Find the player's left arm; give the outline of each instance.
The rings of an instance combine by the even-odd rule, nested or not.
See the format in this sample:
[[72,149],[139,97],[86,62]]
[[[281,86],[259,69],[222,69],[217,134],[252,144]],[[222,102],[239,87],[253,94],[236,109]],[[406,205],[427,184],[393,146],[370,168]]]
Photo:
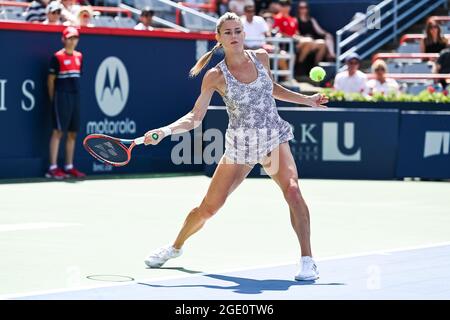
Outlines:
[[257,49],[259,50],[255,50],[256,55],[259,60],[263,64],[270,76],[272,80],[273,84],[273,95],[275,99],[293,103],[298,104],[314,107],[327,108],[324,104],[328,102],[328,98],[326,96],[319,93],[311,96],[304,95],[290,90],[286,88],[275,82],[271,73],[270,69],[270,65],[269,56],[266,50],[262,49]]

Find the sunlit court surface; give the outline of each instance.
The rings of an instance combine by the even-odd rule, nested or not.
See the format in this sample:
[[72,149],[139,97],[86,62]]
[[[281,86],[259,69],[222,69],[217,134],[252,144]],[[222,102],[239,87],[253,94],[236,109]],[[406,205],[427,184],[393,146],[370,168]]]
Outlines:
[[190,208],[196,206],[206,192],[210,178],[199,175],[140,177],[72,182],[45,182],[0,184],[2,220],[0,226],[0,299],[215,299],[224,300],[257,299],[282,300],[331,299],[450,299],[450,184],[441,182],[320,180],[300,179],[300,188],[309,205],[311,216],[313,253],[320,269],[320,278],[315,281],[295,281],[294,276],[298,266],[299,250],[295,236],[290,224],[288,208],[278,187],[271,179],[249,178],[234,192],[219,213],[207,222],[207,226],[187,242],[182,257],[171,260],[160,269],[148,269],[142,261],[150,251],[172,241]]

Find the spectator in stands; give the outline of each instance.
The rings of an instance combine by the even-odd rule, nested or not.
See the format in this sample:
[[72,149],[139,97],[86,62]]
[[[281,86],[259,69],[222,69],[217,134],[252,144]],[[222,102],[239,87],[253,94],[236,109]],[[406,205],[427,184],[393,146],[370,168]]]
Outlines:
[[43,23],[43,24],[52,25],[60,25],[62,24],[61,17],[62,5],[57,1],[51,1],[46,8],[47,18]]
[[25,21],[30,22],[36,23],[43,22],[46,20],[46,8],[49,2],[49,0],[33,0],[30,5],[25,12]]
[[[298,29],[301,36],[312,38],[314,43],[319,47],[319,51],[323,50],[321,48],[325,43],[327,50],[327,58],[330,60],[334,60],[336,57],[334,47],[334,39],[332,35],[321,27],[315,18],[311,17],[310,15],[308,3],[305,1],[300,1],[298,5]],[[321,61],[320,55],[319,60]]]
[[153,28],[151,25],[154,14],[154,11],[147,7],[141,11],[140,20],[140,22],[133,28],[136,30],[153,30]]
[[435,20],[430,18],[427,22],[425,32],[425,37],[420,44],[422,53],[439,53],[448,46],[448,41],[441,33],[441,29],[439,25]]
[[335,78],[334,84],[334,88],[339,91],[342,91],[346,93],[356,93],[367,94],[367,77],[364,73],[359,70],[361,58],[357,53],[353,53],[346,57],[346,62],[348,70],[337,74]]
[[77,15],[81,7],[77,4],[75,4],[74,0],[59,0],[63,7],[61,14],[63,22],[65,22],[65,25],[77,25],[78,23]]
[[269,5],[267,12],[269,12],[273,14],[274,15],[279,13],[280,11],[280,4],[278,0],[272,1]]
[[254,7],[254,1],[252,0],[231,0],[229,3],[229,11],[236,13],[238,16],[242,16],[244,13],[244,9],[246,5],[253,5]]
[[247,49],[256,49],[263,48],[266,44],[265,37],[269,35],[269,28],[267,24],[263,18],[259,16],[255,15],[255,5],[246,5],[244,11],[245,11],[245,15],[241,17],[242,24],[244,29],[245,35],[244,47]]
[[[440,55],[434,66],[433,71],[433,73],[438,74],[450,74],[450,48],[446,48],[440,52]],[[446,89],[448,84],[447,81],[450,80],[450,75],[448,79],[441,79],[440,82],[444,90],[445,89]]]
[[397,94],[400,92],[399,85],[395,80],[390,78],[386,78],[386,74],[388,70],[387,64],[381,59],[375,61],[372,65],[372,72],[375,74],[376,78],[372,79],[367,82],[367,90],[369,94],[381,93],[385,95],[392,94]]
[[[49,96],[52,106],[53,131],[50,141],[50,165],[45,177],[57,179],[62,179],[69,177],[81,178],[86,175],[73,167],[73,160],[75,147],[76,137],[80,124],[80,98],[79,93],[80,83],[79,79],[82,71],[82,54],[75,50],[79,40],[79,35],[78,30],[74,27],[68,27],[64,29],[62,40],[64,44],[64,48],[56,52],[51,59],[47,84]],[[67,132],[65,163],[64,170],[60,169],[57,164],[59,146],[62,136]]]
[[274,22],[273,14],[271,12],[267,11],[268,12],[263,13],[262,17],[263,17],[267,25],[269,30],[269,34],[272,35],[273,26]]
[[215,0],[216,2],[216,12],[218,16],[222,16],[224,14],[229,11],[229,0]]
[[279,0],[280,12],[274,16],[274,22],[273,29],[278,31],[279,35],[286,37],[292,37],[296,41],[297,57],[297,62],[301,64],[311,52],[316,52],[315,60],[316,64],[321,61],[324,56],[326,52],[326,47],[323,43],[322,46],[317,45],[313,42],[311,38],[307,37],[303,37],[299,34],[298,30],[298,26],[297,19],[290,15],[291,4],[290,0]]
[[93,17],[93,13],[90,7],[91,6],[84,6],[80,8],[80,10],[77,15],[77,22],[76,26],[85,27],[94,27],[94,25],[91,21],[92,17]]
[[291,4],[291,0],[279,0],[279,12],[274,15],[274,23],[273,28],[278,30],[277,31],[280,35],[286,37],[292,37],[297,34],[297,22],[295,18],[290,15]]

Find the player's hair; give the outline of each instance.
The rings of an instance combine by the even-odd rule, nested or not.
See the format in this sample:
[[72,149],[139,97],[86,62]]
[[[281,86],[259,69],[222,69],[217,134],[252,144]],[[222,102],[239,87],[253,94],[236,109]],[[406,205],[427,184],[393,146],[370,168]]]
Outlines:
[[[209,51],[202,56],[191,69],[189,73],[191,77],[194,77],[198,75],[209,62],[211,58],[215,51],[221,47],[221,45],[218,41],[215,46]],[[228,13],[223,14],[218,20],[216,24],[216,34],[220,34],[220,29],[225,21],[233,20],[237,22],[242,23],[238,15],[234,14],[236,13],[226,12]]]

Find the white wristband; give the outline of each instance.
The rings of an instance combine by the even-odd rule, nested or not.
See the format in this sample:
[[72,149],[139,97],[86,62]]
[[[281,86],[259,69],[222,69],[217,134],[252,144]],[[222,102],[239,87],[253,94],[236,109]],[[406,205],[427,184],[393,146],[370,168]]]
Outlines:
[[166,137],[172,134],[172,130],[167,126],[163,127],[162,127],[158,130],[161,130],[164,134],[165,138]]

